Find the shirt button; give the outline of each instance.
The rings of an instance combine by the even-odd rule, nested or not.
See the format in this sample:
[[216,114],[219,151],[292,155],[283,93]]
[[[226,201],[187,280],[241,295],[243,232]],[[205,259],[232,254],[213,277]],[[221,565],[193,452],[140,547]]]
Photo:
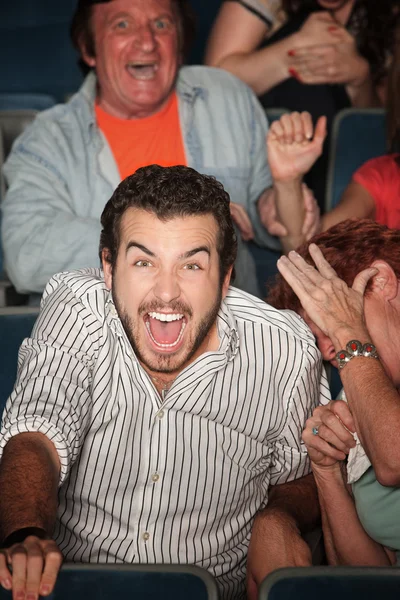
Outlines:
[[164,415],[164,411],[162,410],[160,410],[157,414],[157,418],[160,419],[162,419]]
[[153,482],[157,482],[158,481],[160,477],[158,473],[154,473],[152,476],[152,480]]
[[148,532],[144,532],[142,537],[144,541],[148,541],[150,537],[150,534]]
[[110,308],[110,312],[112,316],[116,316],[117,314],[117,313],[116,309],[114,305],[111,305]]

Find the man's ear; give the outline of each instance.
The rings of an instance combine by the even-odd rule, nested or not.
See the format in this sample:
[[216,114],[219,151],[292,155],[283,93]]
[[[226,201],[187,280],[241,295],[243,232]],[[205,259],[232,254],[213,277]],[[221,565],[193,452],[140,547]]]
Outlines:
[[233,264],[228,270],[227,274],[225,276],[222,287],[222,299],[224,299],[225,298],[229,288],[230,284],[231,277],[233,268]]
[[95,68],[96,64],[96,60],[95,56],[88,52],[87,46],[82,36],[80,40],[79,39],[79,44],[80,54],[82,59],[89,67],[94,68]]
[[110,257],[110,253],[108,249],[104,248],[102,251],[102,265],[106,287],[110,290],[112,289],[112,267]]
[[373,293],[379,294],[389,301],[395,299],[399,291],[399,282],[395,273],[391,266],[386,262],[382,260],[376,260],[370,266],[377,269],[378,273],[371,278],[371,289]]

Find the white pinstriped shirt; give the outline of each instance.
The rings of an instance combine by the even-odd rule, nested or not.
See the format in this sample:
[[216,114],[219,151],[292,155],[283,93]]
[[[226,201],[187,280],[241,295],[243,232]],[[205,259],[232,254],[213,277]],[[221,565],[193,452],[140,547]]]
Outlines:
[[18,432],[41,431],[53,441],[61,461],[58,520],[54,536],[67,561],[100,562],[192,563],[208,569],[217,579],[224,598],[244,598],[246,556],[254,515],[267,504],[268,485],[282,483],[309,473],[309,465],[301,437],[303,425],[315,406],[330,395],[312,334],[300,318],[292,312],[280,311],[241,291],[231,287],[218,315],[219,350],[205,353],[181,372],[162,400],[131,349],[100,270],[90,269],[53,276],[46,289],[39,318],[30,337],[20,348],[18,378],[3,419],[0,442],[1,448]]

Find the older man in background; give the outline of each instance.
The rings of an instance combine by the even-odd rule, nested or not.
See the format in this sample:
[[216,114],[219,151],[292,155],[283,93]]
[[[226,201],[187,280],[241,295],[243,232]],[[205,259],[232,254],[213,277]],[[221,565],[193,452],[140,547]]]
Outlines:
[[4,170],[9,189],[3,205],[3,238],[6,268],[11,280],[20,292],[41,293],[48,279],[56,272],[98,264],[99,218],[107,199],[121,180],[144,165],[156,163],[162,166],[187,165],[202,173],[213,175],[223,183],[231,198],[231,215],[240,233],[236,283],[241,289],[258,294],[254,264],[246,242],[252,238],[260,245],[279,249],[279,240],[268,234],[262,223],[272,182],[265,151],[266,119],[258,102],[249,88],[231,75],[210,67],[181,67],[188,39],[193,29],[188,0],[79,0],[71,30],[73,42],[79,50],[88,75],[81,89],[67,103],[40,114],[15,144]]

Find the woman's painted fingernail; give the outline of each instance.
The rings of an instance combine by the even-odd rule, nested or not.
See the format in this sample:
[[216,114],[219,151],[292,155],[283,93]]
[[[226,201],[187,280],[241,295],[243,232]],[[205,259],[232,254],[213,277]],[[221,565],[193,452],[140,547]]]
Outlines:
[[331,32],[337,31],[339,28],[336,26],[330,26],[329,28],[328,26],[328,31]]
[[289,68],[289,74],[296,79],[300,81],[301,81],[301,79],[298,73],[295,69],[291,68]]
[[293,56],[295,56],[295,50],[289,50],[287,54],[292,57]]
[[12,584],[10,580],[8,579],[6,579],[1,581],[1,584],[5,589],[10,590],[12,586]]

